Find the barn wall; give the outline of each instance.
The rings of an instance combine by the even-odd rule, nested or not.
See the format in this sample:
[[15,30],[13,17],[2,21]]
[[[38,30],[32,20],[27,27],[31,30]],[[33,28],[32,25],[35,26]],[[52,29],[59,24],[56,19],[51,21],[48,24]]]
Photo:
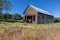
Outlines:
[[53,23],[53,19],[54,17],[50,15],[46,15],[46,23]]
[[38,14],[38,23],[53,23],[53,19],[54,17],[50,15],[39,13]]
[[38,23],[46,23],[46,15],[41,13],[39,14],[38,15]]
[[30,15],[36,15],[37,13],[37,11],[33,8],[29,6],[26,10],[24,14],[25,16]]
[[42,14],[38,13],[38,20],[37,18],[38,23],[42,23]]
[[25,11],[23,19],[25,22],[25,16],[33,16],[34,14],[35,18],[35,21],[32,22],[35,23],[37,22],[37,11],[33,8],[29,6]]

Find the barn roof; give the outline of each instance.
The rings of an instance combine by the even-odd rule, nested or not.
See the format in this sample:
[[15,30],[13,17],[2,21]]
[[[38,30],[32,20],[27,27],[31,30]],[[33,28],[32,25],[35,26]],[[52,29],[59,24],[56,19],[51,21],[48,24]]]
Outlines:
[[52,14],[42,9],[36,7],[32,5],[28,5],[34,8],[37,12],[40,12],[44,14],[51,15],[52,15]]

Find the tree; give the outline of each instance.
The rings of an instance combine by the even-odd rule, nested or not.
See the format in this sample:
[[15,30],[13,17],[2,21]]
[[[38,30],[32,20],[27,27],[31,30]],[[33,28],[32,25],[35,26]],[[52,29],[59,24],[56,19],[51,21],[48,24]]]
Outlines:
[[60,24],[60,18],[54,18],[54,21],[55,23],[59,22]]
[[11,9],[11,2],[7,0],[4,0],[3,3],[3,8],[7,11]]
[[0,0],[0,20],[2,19],[2,13],[1,12],[2,12],[3,0]]
[[22,18],[22,17],[19,13],[15,13],[14,15],[13,13],[13,19],[17,20],[21,20]]
[[7,20],[12,18],[12,15],[8,13],[4,13],[3,16],[4,18],[3,19]]
[[7,0],[0,0],[0,20],[3,18],[2,13],[3,10],[7,10],[6,11],[10,10],[10,2]]
[[1,14],[3,10],[7,10],[6,11],[10,10],[11,3],[9,2],[11,1],[5,0],[0,0],[0,12]]
[[0,0],[0,12],[1,14],[3,4],[3,0]]

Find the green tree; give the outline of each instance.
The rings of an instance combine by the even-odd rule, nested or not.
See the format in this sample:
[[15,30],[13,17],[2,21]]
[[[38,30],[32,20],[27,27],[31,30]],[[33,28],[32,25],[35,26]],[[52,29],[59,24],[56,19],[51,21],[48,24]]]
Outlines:
[[54,22],[57,23],[55,22],[60,22],[60,18],[54,18]]
[[8,13],[4,13],[3,16],[4,18],[2,19],[9,20],[7,19],[12,19],[12,15]]
[[17,20],[21,20],[22,18],[22,17],[19,13],[15,13],[14,15],[13,13],[13,19]]

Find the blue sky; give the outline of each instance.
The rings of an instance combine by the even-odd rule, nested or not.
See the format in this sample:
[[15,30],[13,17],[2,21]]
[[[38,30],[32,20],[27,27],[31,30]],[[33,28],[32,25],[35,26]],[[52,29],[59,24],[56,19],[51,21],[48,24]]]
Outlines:
[[23,15],[23,13],[26,8],[29,4],[33,5],[37,7],[45,10],[49,12],[55,16],[56,17],[60,17],[60,0],[8,0],[11,1],[12,6],[11,7],[11,11],[8,12],[11,13],[21,13],[19,14]]

